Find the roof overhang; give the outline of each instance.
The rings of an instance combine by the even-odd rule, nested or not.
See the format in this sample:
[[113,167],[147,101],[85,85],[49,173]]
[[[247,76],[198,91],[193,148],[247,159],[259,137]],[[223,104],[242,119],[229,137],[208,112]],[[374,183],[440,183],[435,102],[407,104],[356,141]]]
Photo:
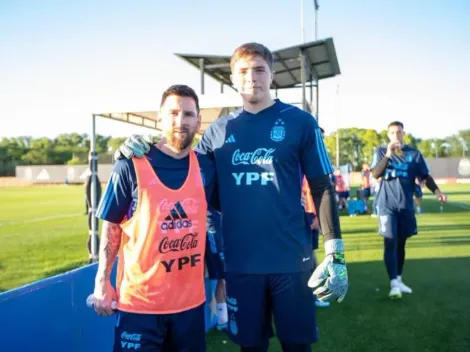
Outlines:
[[[302,79],[301,56],[305,58],[307,77],[306,81],[316,81],[333,77],[341,73],[333,40],[332,38],[328,38],[277,50],[272,52],[274,61],[274,68],[275,75],[272,88],[277,89],[295,88],[302,84]],[[230,56],[191,54],[181,54],[174,54],[200,70],[222,84],[232,86],[230,78],[231,71],[230,64]]]

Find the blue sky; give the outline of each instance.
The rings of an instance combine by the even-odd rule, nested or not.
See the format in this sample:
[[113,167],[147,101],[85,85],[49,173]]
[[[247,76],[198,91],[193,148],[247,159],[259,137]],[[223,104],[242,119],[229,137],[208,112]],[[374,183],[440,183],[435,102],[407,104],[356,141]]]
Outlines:
[[[231,54],[236,46],[248,41],[259,41],[274,50],[300,43],[300,0],[168,1],[66,1],[0,0],[0,114],[1,118],[0,137],[24,135],[52,137],[61,133],[89,133],[91,128],[91,113],[128,110],[139,111],[158,109],[161,92],[171,84],[184,83],[199,88],[199,72],[178,58],[173,53]],[[457,0],[439,1],[319,0],[319,38],[333,37],[342,75],[320,83],[320,124],[330,133],[338,126],[382,129],[392,120],[402,120],[408,132],[423,138],[442,137],[470,127],[470,106],[467,102],[470,96],[470,47],[468,39],[470,34],[470,2]],[[98,133],[117,136],[146,131],[100,118],[97,124]],[[304,0],[305,40],[314,40],[314,13],[313,0]],[[205,103],[217,106],[219,86],[207,77]],[[282,92],[279,96],[287,101],[300,101],[300,93]],[[240,103],[235,93],[227,93],[232,102]]]

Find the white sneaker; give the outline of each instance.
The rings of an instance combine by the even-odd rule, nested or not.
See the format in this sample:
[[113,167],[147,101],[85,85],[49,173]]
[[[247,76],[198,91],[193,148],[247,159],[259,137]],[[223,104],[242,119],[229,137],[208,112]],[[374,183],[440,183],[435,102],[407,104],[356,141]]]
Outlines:
[[410,294],[412,293],[412,289],[404,284],[400,278],[397,279],[398,283],[398,287],[400,288],[401,292]]
[[398,280],[394,279],[395,280],[391,280],[391,289],[389,293],[389,297],[392,301],[393,300],[401,299],[402,295],[401,289],[400,289]]

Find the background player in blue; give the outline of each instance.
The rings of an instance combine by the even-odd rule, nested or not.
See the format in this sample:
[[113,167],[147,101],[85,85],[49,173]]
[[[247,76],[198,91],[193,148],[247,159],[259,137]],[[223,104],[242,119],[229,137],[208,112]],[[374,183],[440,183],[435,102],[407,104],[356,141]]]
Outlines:
[[389,295],[391,299],[401,298],[402,293],[412,293],[411,289],[402,282],[402,275],[405,258],[405,247],[407,238],[418,233],[416,219],[414,213],[414,202],[413,197],[415,189],[415,179],[418,178],[424,181],[427,188],[444,204],[447,200],[446,195],[441,192],[432,177],[421,153],[416,149],[403,143],[404,132],[402,122],[394,121],[388,127],[388,137],[390,141],[388,145],[377,148],[374,157],[371,169],[373,177],[377,179],[381,178],[381,186],[378,192],[376,203],[379,221],[379,232],[384,238],[384,261],[390,281],[391,289]]
[[[161,125],[166,138],[157,145],[146,145],[147,157],[157,176],[166,187],[177,190],[182,186],[188,176],[190,162],[188,152],[194,137],[200,125],[198,98],[192,89],[186,86],[172,86],[165,91],[162,97],[160,117]],[[100,254],[100,265],[95,282],[95,309],[100,316],[114,314],[110,303],[117,300],[116,293],[110,283],[110,275],[121,241],[121,229],[119,225],[124,219],[132,216],[139,201],[135,168],[132,160],[122,158],[114,164],[107,188],[97,210],[97,216],[104,220]],[[178,341],[176,345],[172,345],[169,350],[174,351],[205,351],[204,304],[200,306],[180,313],[168,314],[156,314],[154,319],[145,318],[140,314],[119,312],[119,323],[116,327],[115,351],[121,350],[121,335],[123,331],[142,334],[140,341],[142,350],[160,351],[160,344],[167,336],[167,330],[172,336],[172,341]],[[211,197],[215,182],[215,173],[213,161],[201,154],[198,158],[207,199]],[[218,261],[216,257],[212,266]],[[211,248],[208,243],[205,248]],[[217,270],[223,271],[223,267]]]
[[[272,54],[264,45],[249,42],[236,49],[231,60],[232,82],[243,98],[243,108],[233,114],[219,118],[205,132],[195,151],[208,156],[215,161],[222,220],[228,312],[229,316],[228,330],[230,338],[241,347],[241,351],[267,351],[272,330],[271,319],[273,316],[283,351],[310,351],[311,344],[318,339],[315,318],[315,307],[311,287],[320,300],[343,300],[347,291],[348,281],[335,194],[328,175],[333,171],[318,125],[312,116],[296,107],[271,98],[270,87],[274,77]],[[324,237],[325,259],[312,274],[312,247],[311,234],[305,222],[301,200],[301,173],[307,177]]]
[[[226,298],[226,293],[224,276],[224,272],[219,270],[224,268],[219,265],[224,262],[223,244],[221,228],[221,218],[222,214],[212,206],[208,204],[207,215],[207,234],[210,245],[207,251],[211,251],[212,255],[207,258],[206,263],[211,272],[214,272],[213,276],[217,278],[217,283],[215,292],[217,319],[217,328],[219,331],[226,330],[228,320]],[[216,204],[216,199],[213,204]],[[216,262],[212,263],[214,259]],[[216,198],[216,191],[215,194],[215,198]]]

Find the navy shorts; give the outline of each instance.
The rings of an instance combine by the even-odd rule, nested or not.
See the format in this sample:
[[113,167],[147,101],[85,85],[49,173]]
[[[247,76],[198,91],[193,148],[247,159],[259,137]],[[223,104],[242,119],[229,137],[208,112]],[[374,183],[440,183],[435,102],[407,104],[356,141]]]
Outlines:
[[318,340],[316,321],[315,304],[312,289],[307,286],[311,271],[306,272],[279,274],[248,274],[226,273],[227,306],[229,315],[228,328],[229,337],[236,344],[247,347],[265,344],[268,339],[273,336],[272,319],[274,319],[277,335],[280,341],[290,344],[310,344]]
[[205,263],[207,268],[208,278],[214,280],[219,280],[224,278],[224,262],[223,243],[221,237],[221,233],[211,232],[213,231],[207,231],[207,242],[205,254]]
[[340,192],[339,191],[338,196],[341,200],[341,198],[347,199],[349,196],[349,191],[342,191],[344,192]]
[[169,314],[150,314],[132,313],[121,311],[118,312],[115,334],[113,352],[125,352],[134,351],[151,352],[206,352],[206,347],[205,316],[204,303],[202,305],[184,312]]
[[365,198],[369,198],[371,194],[371,189],[369,188],[364,188],[363,191],[363,197]]
[[312,249],[314,250],[318,249],[319,245],[319,229],[314,229],[316,230],[311,230],[312,234]]
[[422,188],[418,185],[415,185],[415,188],[414,193],[415,197],[420,198],[424,197],[423,196]]
[[393,238],[398,236],[407,238],[418,233],[416,217],[414,211],[407,210],[391,211],[384,210],[379,208],[378,218],[379,222],[379,234],[387,238]]
[[313,250],[318,249],[319,244],[319,231],[318,229],[314,230],[311,230],[311,225],[313,222],[316,216],[315,214],[311,213],[304,212],[305,220],[309,231],[311,231],[312,235],[312,248]]

